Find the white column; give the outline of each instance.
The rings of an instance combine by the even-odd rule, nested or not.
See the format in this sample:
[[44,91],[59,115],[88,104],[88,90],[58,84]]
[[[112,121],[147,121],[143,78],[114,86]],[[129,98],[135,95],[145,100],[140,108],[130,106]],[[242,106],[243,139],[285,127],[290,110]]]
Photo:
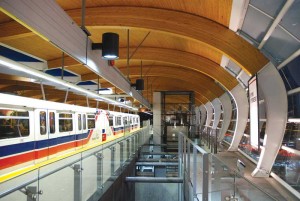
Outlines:
[[213,127],[211,128],[216,129],[219,123],[222,110],[221,109],[221,103],[219,99],[217,98],[213,100],[212,103],[214,110],[214,118]]
[[207,113],[206,107],[202,104],[199,108],[201,113],[200,122],[200,127],[204,126],[206,121]]
[[236,124],[236,125],[232,141],[228,151],[236,151],[238,150],[238,146],[245,130],[246,124],[247,124],[249,109],[248,111],[249,105],[246,92],[241,86],[242,85],[237,85],[235,88],[230,91],[231,94],[236,104],[237,115]]
[[222,141],[229,126],[231,120],[232,112],[232,107],[230,98],[228,94],[226,93],[225,93],[218,99],[221,101],[223,108],[223,120],[222,127],[219,133],[219,137],[218,141]]
[[155,144],[161,144],[161,93],[159,92],[154,92],[153,95],[153,140]]
[[207,112],[207,116],[205,124],[207,126],[209,126],[211,122],[213,113],[213,107],[211,102],[207,102],[204,106],[205,106]]
[[284,136],[287,119],[287,95],[285,87],[283,82],[279,73],[272,63],[268,63],[258,74],[258,83],[259,87],[262,91],[264,98],[266,109],[266,117],[267,117],[265,134],[263,147],[261,147],[261,152],[259,160],[256,169],[253,171],[252,176],[257,177],[269,177],[272,167],[282,143],[283,138]]

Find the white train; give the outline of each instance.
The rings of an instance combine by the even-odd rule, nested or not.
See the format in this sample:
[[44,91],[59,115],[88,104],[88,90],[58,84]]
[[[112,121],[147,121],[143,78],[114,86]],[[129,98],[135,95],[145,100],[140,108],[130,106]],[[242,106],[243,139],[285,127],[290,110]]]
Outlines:
[[0,94],[0,176],[21,168],[39,164],[52,158],[89,146],[96,146],[123,136],[140,129],[140,119],[138,115],[102,110],[98,109],[40,100],[5,94]]

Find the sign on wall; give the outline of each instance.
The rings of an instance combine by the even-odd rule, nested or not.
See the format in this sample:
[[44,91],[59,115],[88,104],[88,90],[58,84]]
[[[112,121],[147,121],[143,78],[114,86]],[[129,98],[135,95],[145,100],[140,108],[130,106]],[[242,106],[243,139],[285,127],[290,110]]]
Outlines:
[[253,146],[257,148],[259,148],[260,141],[259,130],[259,105],[257,81],[257,76],[255,75],[250,79],[248,83],[249,89],[249,94],[250,114],[250,144]]

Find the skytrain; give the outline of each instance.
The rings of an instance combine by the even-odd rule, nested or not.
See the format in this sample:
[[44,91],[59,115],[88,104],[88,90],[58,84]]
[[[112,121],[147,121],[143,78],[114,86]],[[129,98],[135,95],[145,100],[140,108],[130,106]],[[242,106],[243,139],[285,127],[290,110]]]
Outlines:
[[0,93],[0,176],[21,169],[25,167],[34,166],[58,156],[62,156],[90,146],[96,146],[116,139],[129,134],[140,129],[140,119],[138,115],[104,110],[99,109],[53,102],[5,94]]

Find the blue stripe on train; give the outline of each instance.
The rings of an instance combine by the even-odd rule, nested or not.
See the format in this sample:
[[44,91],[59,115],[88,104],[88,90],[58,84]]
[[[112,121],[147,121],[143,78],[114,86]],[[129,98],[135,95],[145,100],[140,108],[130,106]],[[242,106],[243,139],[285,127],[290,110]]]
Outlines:
[[53,146],[65,143],[77,140],[81,140],[87,138],[89,133],[89,132],[86,133],[73,135],[60,137],[56,138],[43,140],[39,141],[34,141],[16,144],[3,146],[0,146],[0,157],[4,157],[10,155],[19,153],[29,151],[36,149],[40,149],[45,148],[49,146]]
[[115,131],[123,130],[125,128],[123,127],[117,127],[119,128],[114,128],[114,132]]

